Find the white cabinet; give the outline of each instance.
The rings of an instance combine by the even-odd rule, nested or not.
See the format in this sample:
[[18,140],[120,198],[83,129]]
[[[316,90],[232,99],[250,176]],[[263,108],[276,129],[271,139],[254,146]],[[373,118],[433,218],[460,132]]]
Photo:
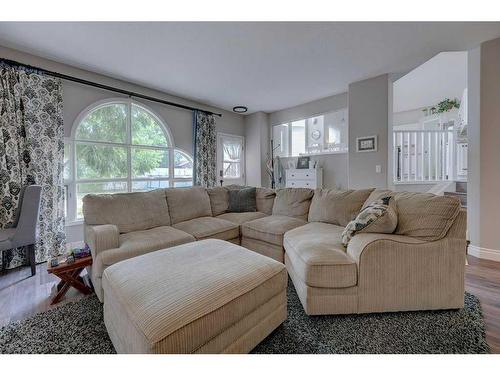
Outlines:
[[323,171],[321,167],[317,169],[286,169],[286,187],[305,188],[310,188],[312,189],[321,188],[323,180],[322,175]]

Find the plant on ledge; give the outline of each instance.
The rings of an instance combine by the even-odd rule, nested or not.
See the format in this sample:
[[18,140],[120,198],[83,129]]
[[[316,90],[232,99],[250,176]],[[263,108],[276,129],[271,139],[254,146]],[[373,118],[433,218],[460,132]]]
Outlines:
[[458,99],[456,98],[452,100],[448,98],[446,98],[440,102],[435,106],[428,108],[423,109],[423,113],[424,112],[426,116],[430,114],[430,115],[442,113],[447,112],[453,109],[454,108],[460,108],[460,103]]
[[442,113],[447,112],[453,109],[454,108],[460,108],[460,102],[456,98],[452,100],[451,100],[447,98],[437,104],[437,113]]

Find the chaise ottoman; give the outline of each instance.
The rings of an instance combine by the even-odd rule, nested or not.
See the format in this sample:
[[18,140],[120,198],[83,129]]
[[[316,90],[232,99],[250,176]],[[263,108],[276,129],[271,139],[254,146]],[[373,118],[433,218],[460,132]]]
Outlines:
[[248,353],[286,319],[287,311],[286,289],[287,285],[287,272],[283,264],[234,244],[222,240],[208,239],[157,251],[123,261],[108,267],[103,273],[104,307],[104,322],[117,353]]

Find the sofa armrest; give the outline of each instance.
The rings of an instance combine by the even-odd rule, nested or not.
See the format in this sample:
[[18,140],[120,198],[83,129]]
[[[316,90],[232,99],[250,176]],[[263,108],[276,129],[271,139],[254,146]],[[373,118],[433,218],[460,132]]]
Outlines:
[[347,248],[347,253],[359,264],[363,251],[371,246],[381,246],[388,245],[417,245],[426,243],[426,241],[420,240],[412,237],[392,234],[370,233],[358,233],[350,241]]
[[117,226],[110,224],[103,225],[85,225],[85,241],[88,245],[91,251],[92,257],[95,258],[102,251],[119,247],[119,232]]
[[464,280],[466,245],[466,240],[447,236],[437,241],[425,241],[406,236],[389,234],[361,233],[354,236],[348,245],[347,252],[356,262],[358,267],[358,312],[375,312],[459,308],[464,305]]

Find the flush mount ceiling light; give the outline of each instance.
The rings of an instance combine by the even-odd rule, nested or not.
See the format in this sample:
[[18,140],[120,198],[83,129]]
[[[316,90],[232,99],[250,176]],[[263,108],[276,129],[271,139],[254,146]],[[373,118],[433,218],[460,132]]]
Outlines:
[[244,113],[248,111],[248,108],[244,106],[237,106],[233,107],[233,112],[238,113]]

